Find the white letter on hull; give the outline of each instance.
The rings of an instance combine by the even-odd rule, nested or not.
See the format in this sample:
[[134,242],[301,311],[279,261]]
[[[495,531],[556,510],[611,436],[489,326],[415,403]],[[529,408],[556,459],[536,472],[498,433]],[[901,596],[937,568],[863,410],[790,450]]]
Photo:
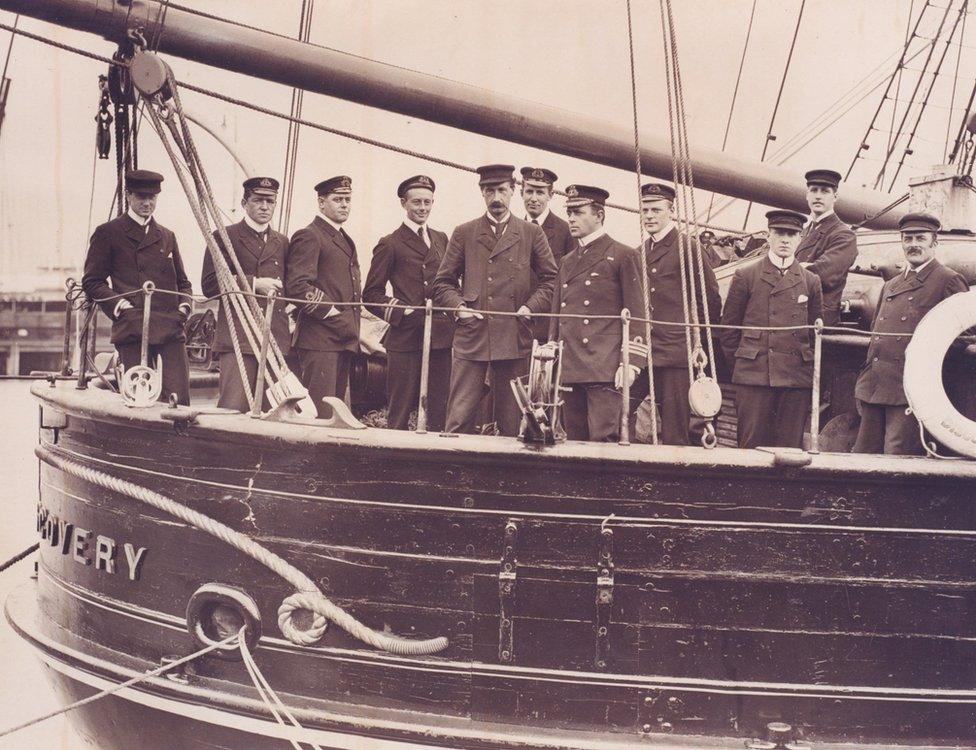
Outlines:
[[139,579],[141,565],[143,561],[146,551],[146,547],[140,547],[137,552],[131,543],[124,543],[124,549],[129,569],[129,576],[130,580],[135,581]]
[[99,535],[96,540],[95,559],[95,566],[96,570],[103,570],[111,574],[115,574],[115,562],[116,544],[114,539]]
[[75,527],[72,537],[72,542],[71,546],[73,559],[78,562],[85,565],[89,565],[90,561],[86,556],[89,544],[88,544],[91,533],[83,528]]

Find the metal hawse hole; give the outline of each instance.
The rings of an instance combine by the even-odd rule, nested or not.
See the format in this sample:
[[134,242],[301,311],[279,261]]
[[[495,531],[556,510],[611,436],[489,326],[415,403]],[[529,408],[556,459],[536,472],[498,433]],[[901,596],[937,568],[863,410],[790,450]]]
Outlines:
[[[244,590],[222,584],[209,583],[199,587],[190,599],[187,609],[187,630],[200,646],[206,646],[219,642],[238,632],[245,626],[245,641],[249,650],[253,652],[261,638],[261,617],[256,603]],[[219,648],[213,652],[222,658],[240,659],[238,644],[234,643]]]

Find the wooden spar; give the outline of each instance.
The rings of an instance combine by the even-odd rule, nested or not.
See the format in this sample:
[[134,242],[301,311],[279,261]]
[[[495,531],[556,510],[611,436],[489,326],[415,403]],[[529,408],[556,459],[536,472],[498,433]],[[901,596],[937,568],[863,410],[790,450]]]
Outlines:
[[[128,29],[141,28],[146,39],[156,40],[158,19],[163,18],[165,27],[158,36],[158,51],[235,72],[508,141],[628,171],[634,168],[633,136],[628,126],[606,122],[585,114],[568,115],[564,110],[496,93],[486,98],[484,89],[404,69],[195,14],[151,0],[0,0],[0,8],[70,28],[95,33],[114,43],[125,41]],[[691,148],[696,187],[755,202],[807,212],[802,172],[743,159],[698,146]],[[888,194],[845,183],[836,212],[847,221],[858,222],[879,213],[892,202]],[[669,139],[646,132],[641,134],[643,174],[671,180],[672,166]],[[901,205],[865,225],[877,229],[894,228],[907,209]]]

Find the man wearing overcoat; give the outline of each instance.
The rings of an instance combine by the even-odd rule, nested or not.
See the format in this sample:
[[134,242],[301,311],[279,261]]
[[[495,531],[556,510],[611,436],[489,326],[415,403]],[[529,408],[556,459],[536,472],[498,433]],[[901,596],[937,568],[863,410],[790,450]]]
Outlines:
[[[514,191],[514,165],[488,165],[478,169],[480,186],[487,209],[485,214],[455,228],[434,282],[434,299],[437,306],[455,309],[457,321],[453,342],[454,352],[446,422],[447,432],[473,432],[478,404],[483,397],[486,374],[490,369],[495,421],[501,435],[516,436],[519,423],[518,407],[510,387],[510,379],[527,374],[532,340],[531,315],[546,312],[550,309],[556,265],[542,228],[513,216],[509,208]],[[517,314],[492,317],[493,311]]]
[[792,211],[774,210],[767,213],[770,249],[765,257],[736,270],[728,292],[721,320],[723,325],[741,326],[745,329],[723,329],[720,335],[727,361],[734,364],[732,379],[736,392],[738,447],[776,446],[800,448],[811,405],[814,359],[812,329],[782,330],[760,330],[764,328],[784,328],[813,325],[821,317],[823,304],[820,278],[796,261],[795,252],[805,220],[803,215]]
[[[633,313],[642,309],[642,291],[639,278],[631,261],[635,251],[610,237],[604,229],[605,205],[610,193],[600,187],[571,185],[566,188],[567,198],[566,205],[570,230],[577,244],[564,258],[556,279],[552,312],[580,317],[550,318],[549,340],[562,342],[561,376],[564,388],[562,416],[567,438],[573,440],[616,441],[619,437],[621,412],[620,378],[622,331],[619,315],[625,307]],[[642,360],[636,351],[632,360],[637,370]],[[630,328],[632,341],[638,337],[638,326]]]
[[[853,452],[917,455],[924,453],[916,417],[906,413],[907,402],[903,386],[903,374],[906,348],[919,322],[936,305],[953,294],[968,291],[968,285],[962,275],[942,265],[936,257],[940,222],[936,217],[922,213],[912,213],[903,217],[899,223],[903,249],[907,263],[905,270],[884,284],[874,318],[866,362],[856,382],[855,393],[861,420]],[[941,377],[941,363],[933,362],[933,378]]]
[[[650,303],[650,315],[653,320],[686,323],[682,289],[683,284],[679,246],[679,231],[674,219],[675,189],[668,184],[651,182],[642,186],[642,220],[649,237],[644,246],[635,253],[633,261],[640,277],[640,253],[644,253],[646,260],[646,282]],[[666,444],[687,445],[690,441],[689,434],[691,413],[688,394],[690,386],[688,366],[690,354],[683,325],[657,325],[652,327],[650,354],[652,360],[656,399],[660,412],[661,441]],[[704,323],[704,311],[707,305],[711,322],[718,322],[721,306],[717,280],[708,261],[704,259],[704,290],[697,271],[693,274],[699,321]],[[635,381],[632,396],[638,404],[649,392],[648,371],[644,370]],[[646,328],[643,323],[635,320],[632,325],[642,337]],[[696,241],[690,238],[692,258],[700,252]],[[703,348],[707,353],[706,337],[709,331],[700,328]],[[642,305],[637,311],[631,311],[634,317],[644,318]],[[686,254],[686,265],[690,262]]]
[[[270,227],[276,204],[279,186],[278,180],[267,177],[254,177],[244,180],[242,206],[245,212],[242,220],[225,228],[234,253],[247,279],[249,289],[260,296],[282,291],[288,238]],[[233,317],[248,382],[242,379],[226,315],[228,302],[220,301],[213,351],[218,354],[220,367],[218,406],[243,412],[248,410],[248,393],[254,394],[258,365],[257,358],[243,330],[242,322],[236,312]],[[272,335],[285,356],[290,350],[291,338],[285,305],[279,302],[274,311],[271,326]],[[204,250],[201,287],[206,297],[214,297],[221,292],[213,259],[208,250]],[[214,237],[233,275],[237,278],[235,265],[222,244],[219,233],[215,231]]]
[[806,172],[807,200],[810,210],[810,220],[802,234],[796,257],[801,263],[821,278],[824,302],[823,316],[825,325],[832,326],[839,324],[841,299],[850,267],[854,264],[858,254],[856,237],[851,228],[834,213],[841,176],[838,172],[827,169],[818,169]]
[[[395,304],[422,308],[431,296],[432,284],[447,247],[447,234],[429,227],[428,222],[434,200],[435,182],[427,175],[416,175],[401,182],[396,191],[406,215],[403,222],[394,232],[380,239],[375,248],[363,291],[363,300],[374,305]],[[370,307],[370,311],[390,324],[383,340],[387,355],[388,426],[393,429],[407,429],[410,412],[418,407],[420,389],[425,313],[423,309],[380,307]],[[444,428],[451,369],[451,349],[454,330],[453,313],[436,311],[432,314],[427,403],[428,429],[440,432]],[[392,289],[393,296],[387,295],[387,283]]]
[[330,416],[331,410],[323,406],[322,399],[327,396],[343,398],[348,386],[349,370],[353,355],[360,347],[360,308],[358,304],[333,304],[359,302],[361,293],[360,271],[354,243],[342,226],[349,216],[352,197],[351,178],[343,175],[324,180],[316,185],[319,213],[310,225],[297,231],[293,236],[286,256],[285,289],[287,297],[305,300],[299,307],[292,341],[298,357],[301,383],[308,389],[321,417]]
[[[112,321],[111,339],[125,370],[140,364],[145,296],[142,292],[143,283],[151,280],[158,291],[152,295],[148,333],[148,365],[153,367],[158,356],[162,364],[162,401],[175,393],[179,404],[189,404],[189,384],[188,361],[185,349],[184,323],[192,310],[191,300],[192,286],[185,272],[174,233],[157,222],[153,216],[163,176],[147,170],[133,170],[124,175],[128,209],[125,214],[97,227],[92,235],[85,263],[82,284],[85,291]],[[108,299],[117,295],[127,293],[125,297]],[[183,296],[164,293],[180,292]]]

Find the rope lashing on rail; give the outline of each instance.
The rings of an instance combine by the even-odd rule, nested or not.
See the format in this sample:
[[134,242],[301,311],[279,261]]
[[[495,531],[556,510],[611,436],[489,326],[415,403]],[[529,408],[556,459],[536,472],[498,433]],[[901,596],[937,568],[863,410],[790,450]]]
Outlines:
[[[39,458],[60,470],[98,486],[132,498],[171,515],[241,551],[267,567],[295,588],[296,592],[285,599],[278,609],[278,625],[283,635],[290,641],[298,645],[312,645],[322,638],[330,620],[357,639],[377,649],[400,655],[428,655],[444,650],[449,644],[448,638],[442,636],[424,640],[404,639],[371,629],[328,599],[311,579],[292,565],[251,538],[208,516],[185,506],[160,493],[73,461],[44,446],[38,446],[35,451]],[[311,627],[305,631],[300,629],[293,623],[293,614],[299,610],[305,610],[316,614]]]

